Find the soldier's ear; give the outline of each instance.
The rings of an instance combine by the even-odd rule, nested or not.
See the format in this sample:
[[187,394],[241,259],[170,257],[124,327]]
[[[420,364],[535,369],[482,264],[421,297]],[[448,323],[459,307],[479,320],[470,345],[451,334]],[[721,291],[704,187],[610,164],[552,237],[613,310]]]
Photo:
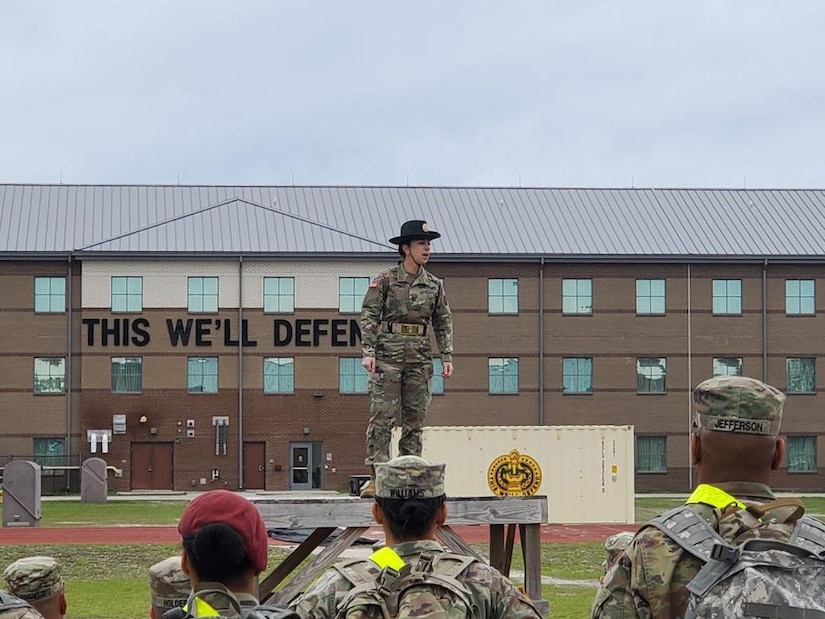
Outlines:
[[443,525],[446,521],[447,517],[447,506],[446,502],[439,507],[437,512],[436,519],[436,524],[439,526]]
[[374,519],[378,525],[383,525],[385,520],[384,515],[377,502],[373,502],[372,509],[372,513]]
[[59,603],[60,615],[65,616],[67,609],[67,601],[64,590],[60,592]]
[[784,458],[785,452],[785,442],[783,438],[777,438],[775,446],[775,449],[771,465],[771,470],[778,470]]
[[181,558],[181,571],[191,578],[190,567],[188,557],[186,551],[182,549]]

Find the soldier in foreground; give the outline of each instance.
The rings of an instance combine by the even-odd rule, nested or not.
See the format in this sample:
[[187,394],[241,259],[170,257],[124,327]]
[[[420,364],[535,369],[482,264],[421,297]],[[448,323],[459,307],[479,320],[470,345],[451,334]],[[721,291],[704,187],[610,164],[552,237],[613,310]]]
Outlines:
[[[442,281],[425,270],[431,252],[431,241],[440,238],[440,234],[429,229],[425,221],[413,220],[404,223],[398,236],[388,241],[395,244],[403,261],[397,266],[381,273],[371,282],[363,301],[360,323],[362,338],[362,365],[369,373],[370,417],[366,433],[366,464],[372,467],[377,463],[389,460],[390,435],[395,419],[400,418],[401,428],[399,455],[422,455],[421,433],[426,413],[431,401],[430,382],[433,371],[429,328],[434,332],[442,361],[442,375],[448,379],[453,373],[453,338],[452,317]],[[373,468],[370,480],[362,490],[361,497],[373,497],[375,492],[375,473]]]
[[150,615],[152,619],[162,619],[164,613],[174,608],[182,608],[186,603],[191,591],[191,582],[188,575],[181,568],[181,556],[170,557],[151,566],[148,570],[151,600]]
[[4,572],[4,577],[10,593],[30,604],[46,619],[61,619],[65,616],[67,608],[67,602],[59,563],[53,557],[39,556],[33,556],[20,559],[9,565]]
[[[779,433],[785,396],[776,389],[757,380],[736,376],[714,377],[698,385],[694,391],[695,411],[694,430],[690,436],[693,464],[698,466],[698,486],[686,503],[690,510],[678,509],[686,524],[690,519],[702,529],[718,532],[722,541],[735,546],[751,538],[784,542],[790,540],[803,511],[800,503],[792,504],[790,500],[777,501],[768,485],[771,471],[780,466],[785,450],[784,442]],[[592,616],[596,618],[627,618],[638,617],[661,619],[685,616],[690,603],[697,602],[687,587],[706,563],[690,553],[655,524],[655,519],[641,528],[614,566],[607,574],[594,602]],[[806,587],[799,581],[794,588],[803,592]],[[732,611],[734,596],[730,597],[727,606]],[[758,616],[804,616],[780,614]],[[731,596],[743,591],[730,589]],[[713,528],[705,527],[702,518]],[[822,525],[812,520],[815,528]]]
[[373,553],[368,560],[351,560],[335,565],[291,605],[302,619],[332,619],[339,616],[355,619],[435,617],[490,619],[536,619],[541,616],[534,606],[511,582],[492,567],[474,558],[448,553],[435,539],[436,528],[445,522],[447,513],[444,486],[444,464],[432,464],[416,456],[402,456],[385,463],[376,463],[376,495],[372,514],[385,533],[386,545]]

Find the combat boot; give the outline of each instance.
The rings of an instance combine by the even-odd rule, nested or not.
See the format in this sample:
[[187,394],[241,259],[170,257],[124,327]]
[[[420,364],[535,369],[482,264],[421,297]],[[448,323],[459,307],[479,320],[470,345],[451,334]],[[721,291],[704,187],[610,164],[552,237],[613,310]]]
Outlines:
[[374,467],[370,467],[371,471],[370,475],[370,479],[361,487],[360,494],[360,498],[374,498],[376,490],[375,481],[375,472]]

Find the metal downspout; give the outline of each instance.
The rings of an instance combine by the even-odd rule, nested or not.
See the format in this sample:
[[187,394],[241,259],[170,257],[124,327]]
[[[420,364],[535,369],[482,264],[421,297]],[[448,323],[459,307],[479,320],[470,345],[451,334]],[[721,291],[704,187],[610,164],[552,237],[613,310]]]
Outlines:
[[239,488],[243,490],[245,486],[244,473],[244,464],[243,443],[244,439],[243,410],[243,346],[244,341],[243,320],[243,256],[239,254],[239,287],[238,310],[238,327],[239,331],[238,344],[238,438],[239,460]]
[[538,364],[539,382],[539,426],[545,426],[545,395],[544,348],[544,276],[545,257],[541,257],[540,261],[539,278],[539,318],[538,341],[539,362]]
[[763,262],[762,277],[762,359],[763,363],[762,374],[762,381],[766,383],[768,382],[767,350],[768,342],[767,306],[767,279],[766,279],[768,263],[768,259],[766,257]]
[[[73,359],[72,336],[73,313],[72,308],[73,304],[72,291],[73,286],[72,271],[72,257],[70,254],[67,259],[67,336],[66,385],[66,451],[67,457],[70,459],[72,455],[72,444],[71,440],[72,426],[72,403]],[[66,487],[68,491],[71,486],[70,481],[70,477],[67,473],[66,478]]]
[[690,438],[692,431],[692,414],[693,400],[692,393],[693,389],[692,366],[692,325],[691,302],[691,266],[688,262],[687,269],[687,350],[688,404],[688,452],[689,490],[693,490],[693,471],[692,442]]

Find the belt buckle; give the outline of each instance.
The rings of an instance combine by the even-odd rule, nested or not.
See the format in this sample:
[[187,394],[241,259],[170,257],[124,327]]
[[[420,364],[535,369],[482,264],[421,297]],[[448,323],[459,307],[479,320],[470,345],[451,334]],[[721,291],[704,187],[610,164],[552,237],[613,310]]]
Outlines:
[[419,335],[419,325],[409,324],[401,324],[401,333],[405,335]]

